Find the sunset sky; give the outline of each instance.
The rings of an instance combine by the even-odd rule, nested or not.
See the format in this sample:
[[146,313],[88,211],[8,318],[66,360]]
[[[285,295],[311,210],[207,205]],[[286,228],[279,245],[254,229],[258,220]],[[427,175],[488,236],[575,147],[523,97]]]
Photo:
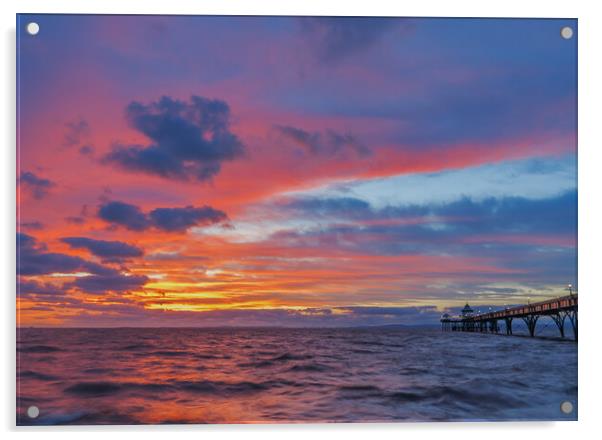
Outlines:
[[[565,294],[566,284],[576,282],[577,221],[576,116],[576,36],[569,41],[560,37],[561,26],[578,26],[575,20],[386,19],[364,18],[20,15],[17,23],[18,47],[18,324],[24,326],[184,326],[259,325],[314,326],[436,323],[441,314],[469,302],[477,308],[521,303]],[[31,37],[24,30],[30,20],[40,24],[40,34]]]

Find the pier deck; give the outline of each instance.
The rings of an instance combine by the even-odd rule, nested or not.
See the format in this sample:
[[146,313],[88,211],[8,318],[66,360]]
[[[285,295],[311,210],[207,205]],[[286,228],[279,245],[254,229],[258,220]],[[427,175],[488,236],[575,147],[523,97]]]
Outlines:
[[577,326],[578,294],[573,294],[529,304],[506,308],[491,312],[465,315],[456,317],[444,316],[441,321],[443,331],[460,331],[494,333],[500,333],[499,321],[503,321],[505,325],[505,331],[506,335],[512,335],[512,321],[517,318],[522,320],[526,323],[530,336],[535,336],[537,321],[544,316],[550,317],[558,327],[561,337],[565,338],[565,322],[568,317],[573,330],[574,340],[577,341]]

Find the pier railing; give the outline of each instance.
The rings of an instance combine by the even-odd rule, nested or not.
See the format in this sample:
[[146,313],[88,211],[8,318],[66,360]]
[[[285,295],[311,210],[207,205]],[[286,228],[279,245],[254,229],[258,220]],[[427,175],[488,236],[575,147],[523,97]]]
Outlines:
[[462,331],[496,333],[500,332],[499,322],[503,321],[505,325],[506,335],[513,335],[512,324],[513,319],[517,318],[521,319],[526,323],[530,336],[535,336],[537,321],[544,316],[550,317],[557,326],[561,337],[565,338],[565,322],[568,317],[572,327],[575,341],[577,341],[577,328],[578,294],[570,295],[518,306],[510,307],[490,312],[453,317],[445,316],[441,319],[442,329],[446,331]]

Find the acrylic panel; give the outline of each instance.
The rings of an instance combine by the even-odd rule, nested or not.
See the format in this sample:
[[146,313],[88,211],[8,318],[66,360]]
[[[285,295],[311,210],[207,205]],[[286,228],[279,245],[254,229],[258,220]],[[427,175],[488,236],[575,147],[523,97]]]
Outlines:
[[577,420],[577,21],[573,19],[383,18],[371,17],[24,15],[17,16],[17,425],[84,424],[393,422],[548,420]]

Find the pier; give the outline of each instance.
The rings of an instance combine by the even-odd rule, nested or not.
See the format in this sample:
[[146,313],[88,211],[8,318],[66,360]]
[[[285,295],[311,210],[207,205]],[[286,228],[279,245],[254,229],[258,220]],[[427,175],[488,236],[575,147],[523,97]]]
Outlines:
[[[572,327],[575,341],[577,341],[578,329],[577,315],[578,307],[578,294],[572,294],[565,296],[519,306],[509,307],[492,312],[475,314],[467,303],[460,316],[455,317],[445,314],[440,320],[443,331],[452,331],[475,332],[513,335],[512,323],[514,319],[522,319],[527,326],[530,336],[534,337],[538,320],[543,317],[548,317],[552,319],[558,328],[561,338],[565,338],[565,323],[568,319]],[[500,328],[500,323],[504,323],[504,333]]]

